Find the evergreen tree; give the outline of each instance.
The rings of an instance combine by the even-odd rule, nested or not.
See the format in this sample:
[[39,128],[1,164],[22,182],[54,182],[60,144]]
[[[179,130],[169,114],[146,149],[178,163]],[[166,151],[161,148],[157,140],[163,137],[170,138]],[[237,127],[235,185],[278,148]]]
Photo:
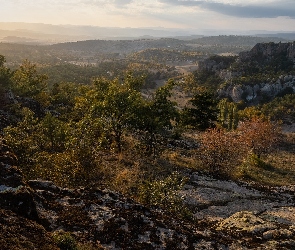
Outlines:
[[192,127],[196,129],[204,130],[211,127],[214,127],[214,123],[217,119],[217,103],[213,94],[213,93],[205,91],[202,91],[198,93],[189,101],[189,106],[186,106],[183,110],[181,116],[181,121],[182,125]]
[[230,130],[236,129],[238,125],[238,108],[236,103],[230,102],[229,103],[227,99],[222,99],[218,104],[219,113],[218,118],[218,120],[221,126]]

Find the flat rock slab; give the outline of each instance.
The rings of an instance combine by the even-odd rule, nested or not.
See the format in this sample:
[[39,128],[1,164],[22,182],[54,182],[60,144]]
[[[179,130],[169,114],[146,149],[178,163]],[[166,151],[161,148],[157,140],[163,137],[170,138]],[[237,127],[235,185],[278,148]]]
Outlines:
[[[291,206],[294,204],[294,195],[290,194],[286,188],[279,188],[272,190],[259,190],[245,184],[240,184],[232,181],[224,180],[218,180],[212,177],[196,174],[198,173],[193,173],[187,185],[186,184],[180,194],[188,205],[195,207],[195,217],[198,219],[205,219],[211,221],[218,221],[227,218],[236,213],[242,211],[249,211],[258,214],[267,211],[271,212],[277,208]],[[284,212],[284,216],[290,217],[290,221],[294,221],[294,218],[290,212],[288,216]]]

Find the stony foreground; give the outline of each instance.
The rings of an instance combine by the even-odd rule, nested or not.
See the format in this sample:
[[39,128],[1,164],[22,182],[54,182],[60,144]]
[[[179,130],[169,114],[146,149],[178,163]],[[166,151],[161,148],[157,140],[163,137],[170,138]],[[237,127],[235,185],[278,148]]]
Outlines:
[[1,249],[58,249],[52,238],[52,232],[60,230],[70,232],[77,241],[90,243],[98,249],[265,249],[295,249],[295,224],[294,187],[275,188],[253,187],[229,181],[223,181],[195,173],[191,173],[189,182],[181,192],[186,202],[194,212],[195,222],[191,223],[185,223],[178,218],[174,218],[159,209],[153,209],[145,207],[115,192],[107,190],[84,188],[72,190],[58,187],[49,181],[33,180],[24,183],[22,174],[16,167],[16,158],[10,151],[8,147],[0,142],[0,243]]

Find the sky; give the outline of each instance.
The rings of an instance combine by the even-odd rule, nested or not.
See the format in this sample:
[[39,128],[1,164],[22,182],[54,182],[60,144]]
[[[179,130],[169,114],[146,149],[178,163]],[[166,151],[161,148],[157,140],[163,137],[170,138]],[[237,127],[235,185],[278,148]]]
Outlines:
[[20,22],[37,23],[56,24],[87,25],[105,27],[129,27],[136,28],[141,27],[152,28],[156,27],[161,28],[193,30],[221,30],[250,31],[256,30],[263,31],[276,31],[280,32],[289,31],[295,31],[295,0],[64,0],[60,1],[56,0],[0,0],[0,22]]

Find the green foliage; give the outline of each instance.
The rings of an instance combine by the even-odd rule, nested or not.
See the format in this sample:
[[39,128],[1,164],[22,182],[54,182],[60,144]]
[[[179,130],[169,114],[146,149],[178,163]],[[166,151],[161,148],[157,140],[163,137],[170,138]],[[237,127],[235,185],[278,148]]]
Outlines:
[[226,68],[227,67],[228,67],[233,63],[236,61],[237,57],[238,56],[228,56],[212,55],[214,56],[210,56],[208,60],[214,61],[218,64],[222,64],[222,66]]
[[42,141],[42,147],[40,143],[40,147],[45,149],[54,152],[63,151],[61,150],[65,149],[65,144],[67,140],[67,133],[68,129],[66,124],[55,117],[51,114],[47,113],[43,119],[42,119],[38,125],[38,133],[43,136],[39,137],[39,142]]
[[101,75],[107,76],[105,69],[104,71],[98,67],[90,66],[81,66],[68,63],[60,63],[58,64],[45,66],[37,70],[42,74],[45,74],[49,76],[48,82],[50,86],[52,86],[57,83],[64,82],[70,82],[74,84],[90,84],[92,78],[97,77]]
[[75,239],[73,238],[69,232],[62,232],[58,231],[53,234],[53,238],[57,245],[62,250],[78,250],[77,244]]
[[94,100],[90,110],[92,118],[100,118],[105,127],[113,137],[118,151],[121,152],[122,148],[122,138],[126,130],[130,129],[136,118],[135,116],[137,113],[136,111],[141,103],[142,99],[140,92],[138,90],[140,83],[141,79],[135,79],[131,76],[127,76],[122,83],[118,80],[110,81],[103,79],[97,79],[95,82],[94,96]]
[[206,128],[214,127],[214,123],[217,119],[217,103],[213,94],[209,92],[205,91],[203,91],[194,95],[194,96],[189,102],[189,103],[191,107],[185,107],[181,113],[181,124],[184,126],[188,126],[196,129],[203,130],[208,129]]
[[162,208],[174,213],[180,213],[184,209],[183,204],[183,200],[179,193],[185,183],[186,183],[187,179],[182,176],[179,173],[175,172],[169,176],[162,180],[148,181],[141,186],[139,192],[139,199],[142,203],[150,205],[162,207]]
[[176,105],[177,104],[169,99],[172,95],[172,90],[174,86],[174,82],[169,80],[166,84],[158,89],[157,90],[150,104],[151,104],[151,109],[153,112],[152,116],[153,114],[156,130],[161,130],[159,129],[166,128],[171,129],[172,127],[172,120],[176,119],[177,115],[177,111],[175,107]]
[[38,123],[38,119],[34,117],[34,113],[30,110],[28,108],[24,108],[21,113],[23,117],[21,121],[14,127],[10,126],[4,129],[4,137],[8,144],[12,147],[14,152],[18,157],[20,164],[24,166],[30,165],[35,154],[40,150],[38,142],[39,142],[39,136],[37,132],[36,127]]
[[134,125],[135,129],[140,131],[139,138],[147,145],[146,152],[150,155],[156,156],[158,149],[158,147],[162,142],[165,137],[168,133],[173,127],[173,122],[178,118],[178,114],[175,103],[169,99],[171,96],[174,85],[173,81],[169,81],[168,83],[157,90],[151,99],[142,99],[141,105],[137,111],[136,118]]
[[230,102],[227,99],[223,99],[219,101],[218,105],[219,113],[218,117],[218,121],[222,127],[229,129],[227,130],[232,130],[237,128],[239,119],[238,116],[238,106],[236,103]]
[[[34,113],[28,108],[22,109],[22,118],[15,126],[7,127],[4,132],[4,136],[7,141],[19,158],[19,163],[26,176],[30,178],[44,178],[49,179],[62,186],[72,186],[80,183],[86,183],[95,176],[94,171],[99,172],[97,157],[103,150],[109,152],[119,152],[126,150],[124,137],[136,131],[142,131],[138,134],[159,135],[158,139],[162,136],[163,132],[172,128],[172,120],[176,118],[177,113],[173,103],[169,99],[174,84],[170,83],[158,90],[152,100],[144,99],[140,92],[143,77],[134,77],[129,74],[122,80],[117,79],[112,81],[104,79],[96,79],[92,86],[72,85],[66,83],[56,84],[51,91],[51,110],[43,117],[36,118]],[[146,137],[138,137],[146,143]],[[152,147],[156,148],[153,138]]]
[[294,110],[295,102],[295,94],[290,94],[282,97],[278,97],[274,99],[274,100],[259,107],[258,108],[258,109],[263,115],[268,117],[272,120],[283,120],[288,122],[294,122],[295,120],[295,108]]
[[6,60],[4,56],[0,55],[0,94],[2,95],[5,90],[7,91],[9,88],[11,84],[11,75],[12,73],[9,68],[5,67],[4,62],[5,64]]
[[267,116],[261,112],[261,110],[256,106],[250,106],[252,107],[247,107],[242,110],[239,110],[238,112],[238,116],[240,120],[251,120],[257,118],[266,119]]
[[41,92],[46,90],[47,88],[47,82],[46,84],[47,76],[45,75],[41,75],[37,73],[36,65],[33,64],[26,60],[25,60],[21,66],[14,73],[12,78],[13,82],[13,89],[17,95],[19,95],[23,97],[37,97]]
[[[231,78],[231,84],[238,85],[251,85],[260,84],[264,82],[270,82],[270,79],[278,79],[281,75],[286,74],[290,74],[294,68],[293,67],[293,61],[288,57],[287,52],[281,51],[271,56],[264,56],[262,52],[258,52],[248,58],[235,63],[231,65],[231,70],[234,72],[239,72],[239,74]],[[260,102],[265,102],[270,101],[267,99]],[[274,51],[276,50],[274,47]]]
[[109,150],[111,143],[111,136],[108,130],[99,118],[93,118],[89,115],[86,115],[79,121],[71,124],[71,132],[67,144],[67,148],[75,157],[76,161],[86,169],[89,169],[94,164],[94,160],[95,156],[99,150]]
[[[256,154],[250,153],[245,159],[242,164],[238,166],[235,172],[235,178],[242,179],[248,181],[254,181],[260,183],[264,185],[288,185],[294,182],[294,169],[291,167],[286,168],[282,167],[279,167],[279,164],[274,165],[267,162],[266,157],[265,159],[259,158]],[[285,161],[285,159],[282,160]]]
[[272,57],[266,68],[277,73],[278,72],[286,72],[286,73],[292,70],[293,68],[293,62],[289,57],[288,59],[287,50],[286,52],[282,52]]
[[262,159],[255,154],[253,153],[251,153],[244,161],[242,165],[243,165],[244,168],[256,167],[257,168],[262,168],[266,169],[269,168],[269,165],[265,163]]
[[210,92],[213,92],[217,90],[222,82],[222,80],[214,71],[210,70],[198,70],[196,71],[195,71],[191,74],[187,76],[183,85],[184,89],[194,93],[198,92],[200,87],[205,89]]
[[88,180],[85,180],[85,171],[90,170],[83,166],[83,162],[79,162],[79,160],[74,150],[72,151],[69,149],[60,153],[53,153],[46,151],[40,151],[36,152],[32,158],[33,161],[29,168],[24,172],[28,178],[32,179],[39,178],[53,181],[57,185],[65,187],[74,187],[81,184],[86,185]]

